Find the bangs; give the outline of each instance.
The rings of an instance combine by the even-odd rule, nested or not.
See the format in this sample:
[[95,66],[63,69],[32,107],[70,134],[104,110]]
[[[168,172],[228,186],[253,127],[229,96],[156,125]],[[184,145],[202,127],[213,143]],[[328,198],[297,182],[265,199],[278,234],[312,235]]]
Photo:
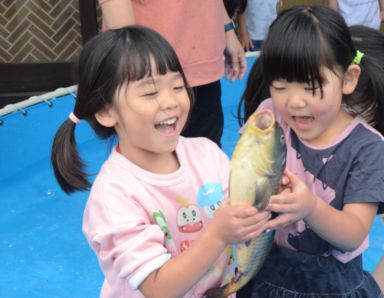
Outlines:
[[305,9],[301,13],[293,15],[291,19],[289,16],[279,18],[271,25],[267,39],[263,45],[262,52],[260,58],[265,82],[269,87],[274,80],[282,79],[291,82],[305,83],[312,87],[318,86],[322,89],[324,79],[321,73],[321,66],[329,67],[330,63],[330,59],[326,56],[329,52],[322,37],[316,18]]
[[138,31],[132,33],[127,37],[128,41],[120,45],[126,49],[120,52],[123,53],[117,61],[118,69],[116,74],[119,86],[127,82],[131,82],[140,80],[146,77],[150,77],[155,75],[151,72],[155,71],[155,74],[164,75],[169,71],[174,72],[180,72],[185,82],[186,81],[183,71],[176,54],[172,47],[162,38],[152,38],[155,36],[150,36],[150,38]]

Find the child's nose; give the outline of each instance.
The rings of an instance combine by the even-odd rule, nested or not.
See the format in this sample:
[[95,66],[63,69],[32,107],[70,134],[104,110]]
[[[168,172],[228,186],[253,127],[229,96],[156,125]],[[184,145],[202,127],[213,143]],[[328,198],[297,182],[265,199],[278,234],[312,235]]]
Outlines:
[[306,102],[302,94],[298,93],[292,93],[287,96],[289,96],[288,101],[288,106],[291,108],[302,108],[306,106]]
[[160,100],[160,108],[163,109],[173,109],[177,107],[178,106],[178,102],[176,94],[172,90],[165,92]]

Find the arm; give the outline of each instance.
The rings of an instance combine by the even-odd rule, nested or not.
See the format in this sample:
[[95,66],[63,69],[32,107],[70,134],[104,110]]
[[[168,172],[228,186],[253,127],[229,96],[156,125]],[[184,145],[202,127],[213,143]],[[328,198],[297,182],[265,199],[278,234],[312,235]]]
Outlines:
[[[373,203],[357,204],[346,204],[341,211],[334,208],[319,198],[317,198],[316,206],[312,213],[303,220],[322,238],[336,247],[343,251],[352,251],[358,248],[367,236],[374,220],[377,211],[378,205]],[[327,217],[327,221],[323,219]]]
[[228,206],[224,203],[216,212],[213,220],[197,240],[184,252],[168,261],[159,269],[151,273],[140,285],[140,289],[146,297],[181,297],[195,284],[196,284],[214,263],[227,245],[248,240],[257,236],[264,230],[264,225],[270,216],[266,211],[258,212],[254,207],[236,206]]
[[339,249],[343,251],[352,251],[359,247],[368,234],[377,211],[378,205],[373,203],[365,203],[345,204],[342,210],[338,210],[333,207],[318,197],[316,197],[298,177],[289,171],[284,172],[290,182],[290,191],[284,191],[278,195],[272,197],[268,210],[283,213],[269,222],[265,228],[277,228],[297,221],[303,219],[309,227],[323,239]]
[[100,6],[102,11],[103,20],[107,29],[114,29],[123,27],[135,23],[134,14],[133,12],[131,0],[108,0],[106,1],[99,1],[101,2]]
[[376,268],[373,273],[373,275],[376,281],[379,285],[381,289],[382,292],[384,292],[384,255],[379,262],[378,266]]
[[[244,77],[247,67],[246,60],[244,55],[244,51],[238,39],[234,30],[230,30],[225,32],[226,46],[225,51],[226,75],[227,79],[231,79],[233,82],[237,77],[240,81]],[[222,2],[222,7],[224,23],[225,24],[229,23],[231,20],[228,15],[223,2]]]
[[247,16],[247,12],[245,11],[241,14],[239,14],[237,18],[240,36],[240,41],[243,48],[247,51],[249,51],[253,49],[253,46],[252,41],[249,36],[248,31],[246,20]]
[[337,0],[329,0],[329,7],[336,11],[338,11],[338,9]]
[[379,0],[381,15],[381,21],[384,22],[384,0]]

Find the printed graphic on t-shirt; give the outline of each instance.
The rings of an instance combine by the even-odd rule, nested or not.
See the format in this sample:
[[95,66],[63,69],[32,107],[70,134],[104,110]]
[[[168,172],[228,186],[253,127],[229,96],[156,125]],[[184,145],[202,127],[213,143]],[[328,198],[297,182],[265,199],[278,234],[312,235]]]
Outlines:
[[158,212],[154,212],[153,215],[154,222],[158,224],[163,232],[164,232],[166,241],[170,241],[169,242],[173,241],[173,238],[170,232],[170,230],[167,224],[166,219],[163,213],[159,210]]
[[201,214],[198,206],[189,203],[188,199],[181,196],[177,196],[176,199],[178,201],[183,205],[179,208],[177,212],[177,222],[178,228],[181,233],[193,233],[199,231],[203,228],[203,223]]
[[224,197],[224,192],[221,184],[217,182],[212,182],[210,183],[206,183],[201,186],[197,194],[197,199],[199,206],[203,208],[206,214],[209,219],[212,219],[216,210],[217,210],[221,203]]

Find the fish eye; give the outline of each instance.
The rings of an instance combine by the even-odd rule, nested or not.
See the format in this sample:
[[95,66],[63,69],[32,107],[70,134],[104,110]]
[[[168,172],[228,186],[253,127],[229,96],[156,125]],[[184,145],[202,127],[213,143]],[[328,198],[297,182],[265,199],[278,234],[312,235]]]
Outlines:
[[283,135],[280,136],[280,141],[283,142],[285,142],[285,136]]

